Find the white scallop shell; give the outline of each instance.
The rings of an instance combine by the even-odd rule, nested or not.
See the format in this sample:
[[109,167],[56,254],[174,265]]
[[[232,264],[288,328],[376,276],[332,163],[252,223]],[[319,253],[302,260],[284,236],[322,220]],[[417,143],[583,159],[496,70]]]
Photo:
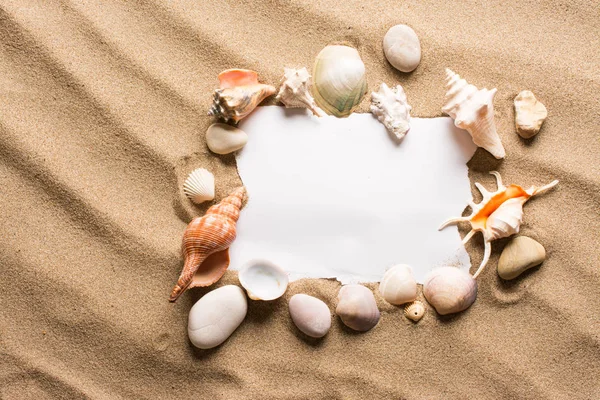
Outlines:
[[359,104],[367,91],[367,81],[365,75],[365,66],[357,50],[351,47],[340,45],[332,45],[325,48],[317,55],[313,71],[313,80],[312,93],[318,106],[327,113],[339,117],[347,117]]
[[239,272],[238,278],[250,298],[254,300],[263,300],[267,301],[276,299],[282,296],[286,291],[289,280],[288,275],[282,268],[271,262],[266,260],[254,260],[247,263]]
[[310,80],[311,76],[305,67],[300,69],[284,68],[284,75],[281,81],[281,85],[278,93],[276,99],[284,104],[286,108],[307,108],[316,116],[324,116],[323,112],[316,104],[314,99],[309,91]]
[[379,287],[380,294],[388,302],[395,305],[405,304],[415,300],[417,296],[417,283],[413,275],[411,266],[401,264],[400,265],[396,265],[386,271]]
[[391,89],[383,82],[377,92],[372,92],[372,96],[370,110],[385,127],[390,133],[394,134],[397,139],[402,139],[410,129],[410,113],[411,107],[407,102],[407,97],[401,85],[397,85],[395,88]]
[[471,135],[475,144],[491,153],[495,158],[500,159],[505,157],[505,151],[497,132],[494,119],[493,99],[497,91],[495,88],[491,90],[483,89],[478,89],[473,85],[469,84],[457,74],[449,69],[446,69],[447,78],[446,79],[447,85],[446,102],[441,111],[453,118],[457,127],[467,130]]
[[215,193],[214,175],[202,167],[191,172],[184,183],[183,190],[187,197],[194,203],[199,204],[214,199]]

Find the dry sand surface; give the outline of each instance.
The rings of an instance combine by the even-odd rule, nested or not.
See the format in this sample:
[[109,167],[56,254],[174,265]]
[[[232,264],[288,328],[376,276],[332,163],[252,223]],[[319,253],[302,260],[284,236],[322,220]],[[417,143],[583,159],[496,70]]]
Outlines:
[[[460,3],[436,1],[283,1],[149,1],[1,0],[0,5],[0,231],[0,399],[92,398],[199,399],[367,399],[600,399],[600,215],[600,9],[597,1],[473,1]],[[495,242],[491,263],[479,279],[479,298],[467,312],[451,317],[437,317],[431,307],[417,326],[376,295],[383,317],[376,328],[365,334],[352,333],[335,318],[330,334],[321,341],[308,340],[293,327],[286,301],[299,291],[318,296],[333,306],[339,283],[327,280],[305,280],[292,283],[284,298],[270,303],[251,302],[246,320],[223,346],[203,352],[190,345],[186,331],[188,309],[208,290],[192,290],[173,305],[166,300],[180,272],[179,240],[187,223],[207,208],[193,206],[180,191],[183,178],[200,165],[215,172],[218,200],[240,183],[233,156],[214,157],[205,146],[204,133],[212,120],[206,115],[220,70],[233,67],[254,68],[265,83],[277,84],[284,67],[310,66],[322,46],[345,42],[357,47],[366,64],[371,89],[383,82],[404,85],[415,116],[439,117],[444,95],[444,68],[448,66],[479,87],[498,88],[495,104],[498,129],[509,156],[501,162],[479,149],[469,164],[471,181],[494,187],[488,170],[499,170],[508,184],[537,185],[560,179],[559,187],[527,204],[522,232],[544,244],[549,258],[542,266],[511,282],[500,281],[494,268],[506,240]],[[413,74],[398,74],[384,59],[380,42],[388,27],[398,23],[409,23],[421,38],[423,61]],[[526,142],[515,134],[512,100],[523,89],[531,89],[550,111],[539,137]],[[467,245],[474,265],[479,265],[483,248],[480,236]],[[218,286],[237,282],[236,273],[228,272]],[[368,111],[368,95],[358,111]]]

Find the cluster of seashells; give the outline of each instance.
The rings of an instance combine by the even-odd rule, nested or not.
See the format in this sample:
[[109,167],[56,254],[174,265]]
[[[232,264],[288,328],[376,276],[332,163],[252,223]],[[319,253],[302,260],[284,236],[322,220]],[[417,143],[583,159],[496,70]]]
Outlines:
[[[214,154],[225,155],[241,150],[248,141],[248,134],[234,125],[251,113],[265,99],[277,93],[276,99],[287,108],[305,108],[318,118],[324,116],[347,117],[357,108],[367,91],[365,66],[357,50],[349,46],[332,45],[326,47],[317,55],[311,75],[306,68],[285,68],[278,92],[273,86],[259,83],[257,72],[243,69],[228,69],[219,74],[219,88],[215,90],[209,114],[223,121],[212,124],[206,132],[206,144]],[[467,222],[472,226],[462,243],[469,241],[475,233],[481,232],[484,240],[484,258],[474,274],[449,266],[437,268],[426,277],[422,291],[425,300],[442,316],[467,310],[477,297],[477,278],[489,261],[492,241],[518,234],[523,218],[523,206],[530,198],[556,186],[556,180],[544,186],[525,189],[517,185],[504,186],[498,172],[493,171],[497,184],[497,191],[489,192],[479,183],[475,184],[483,196],[481,203],[470,202],[471,216],[452,218],[441,225],[440,230],[449,225]],[[253,260],[245,265],[238,274],[240,286],[228,285],[211,291],[195,303],[189,312],[188,333],[191,343],[202,349],[214,348],[224,342],[244,320],[248,309],[247,297],[256,301],[271,301],[282,297],[288,287],[288,275],[281,267],[267,260]],[[247,195],[245,187],[240,187],[188,224],[182,239],[183,269],[169,299],[172,303],[190,288],[211,286],[221,278],[229,266],[229,248],[236,237],[236,224]],[[447,93],[442,111],[452,118],[456,126],[469,132],[475,144],[485,149],[497,158],[504,158],[506,154],[495,126],[493,100],[497,90],[480,89],[468,83],[457,74],[446,69]],[[335,313],[347,327],[360,332],[369,331],[377,325],[381,316],[374,294],[365,285],[349,284],[339,288]],[[418,286],[409,265],[399,264],[388,269],[379,284],[379,293],[387,303],[404,307],[405,317],[416,323],[425,315],[425,303],[418,300]],[[399,85],[391,88],[383,82],[377,92],[372,93],[370,110],[395,139],[401,140],[410,130],[410,107],[404,89]],[[298,329],[309,337],[323,338],[331,328],[331,313],[328,305],[320,299],[300,292],[289,299],[290,317]],[[542,263],[546,254],[543,246],[531,238],[519,235],[505,246],[498,263],[498,275],[503,279],[513,279],[529,269]],[[392,66],[402,72],[410,72],[417,68],[421,59],[420,41],[413,29],[405,25],[391,27],[383,39],[384,55]],[[522,91],[515,99],[515,124],[518,135],[529,139],[538,133],[547,115],[546,107],[529,91]],[[200,167],[190,173],[183,185],[183,193],[197,205],[215,199],[215,179],[210,171]]]

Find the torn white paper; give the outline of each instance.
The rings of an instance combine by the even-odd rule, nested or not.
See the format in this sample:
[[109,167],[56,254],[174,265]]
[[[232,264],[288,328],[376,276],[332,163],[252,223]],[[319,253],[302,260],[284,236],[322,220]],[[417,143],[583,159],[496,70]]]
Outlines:
[[472,156],[476,148],[467,132],[454,127],[451,118],[411,119],[411,130],[399,144],[371,114],[355,114],[343,119],[332,117],[316,118],[304,110],[291,110],[274,106],[259,108],[240,124],[249,137],[248,143],[236,157],[239,174],[249,193],[248,205],[242,210],[237,226],[238,235],[230,250],[232,270],[238,269],[251,259],[268,259],[288,271],[291,280],[302,278],[336,278],[343,283],[379,281],[388,267],[400,263],[412,265],[417,282],[422,282],[428,271],[441,265],[454,265],[468,270],[470,262],[455,226],[438,231],[440,224],[450,217],[460,215],[471,195],[466,163]]

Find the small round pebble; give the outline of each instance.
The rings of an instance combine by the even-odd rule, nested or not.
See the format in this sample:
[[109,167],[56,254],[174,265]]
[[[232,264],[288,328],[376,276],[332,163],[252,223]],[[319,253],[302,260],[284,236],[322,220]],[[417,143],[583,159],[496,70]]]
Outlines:
[[221,123],[215,123],[209,127],[206,133],[206,142],[209,149],[214,153],[223,155],[231,153],[244,147],[248,140],[248,136],[243,130],[227,124]]
[[500,256],[497,269],[499,275],[502,279],[509,280],[517,277],[527,270],[540,264],[545,260],[546,253],[544,247],[536,241],[526,236],[518,236],[508,243],[503,250]]
[[294,323],[300,331],[313,338],[321,338],[327,334],[331,326],[331,314],[327,305],[319,299],[305,294],[296,294],[289,300],[289,312]]
[[413,29],[406,25],[396,25],[389,29],[383,40],[383,47],[385,56],[392,66],[402,72],[410,72],[417,68],[421,59],[421,49],[419,39]]

